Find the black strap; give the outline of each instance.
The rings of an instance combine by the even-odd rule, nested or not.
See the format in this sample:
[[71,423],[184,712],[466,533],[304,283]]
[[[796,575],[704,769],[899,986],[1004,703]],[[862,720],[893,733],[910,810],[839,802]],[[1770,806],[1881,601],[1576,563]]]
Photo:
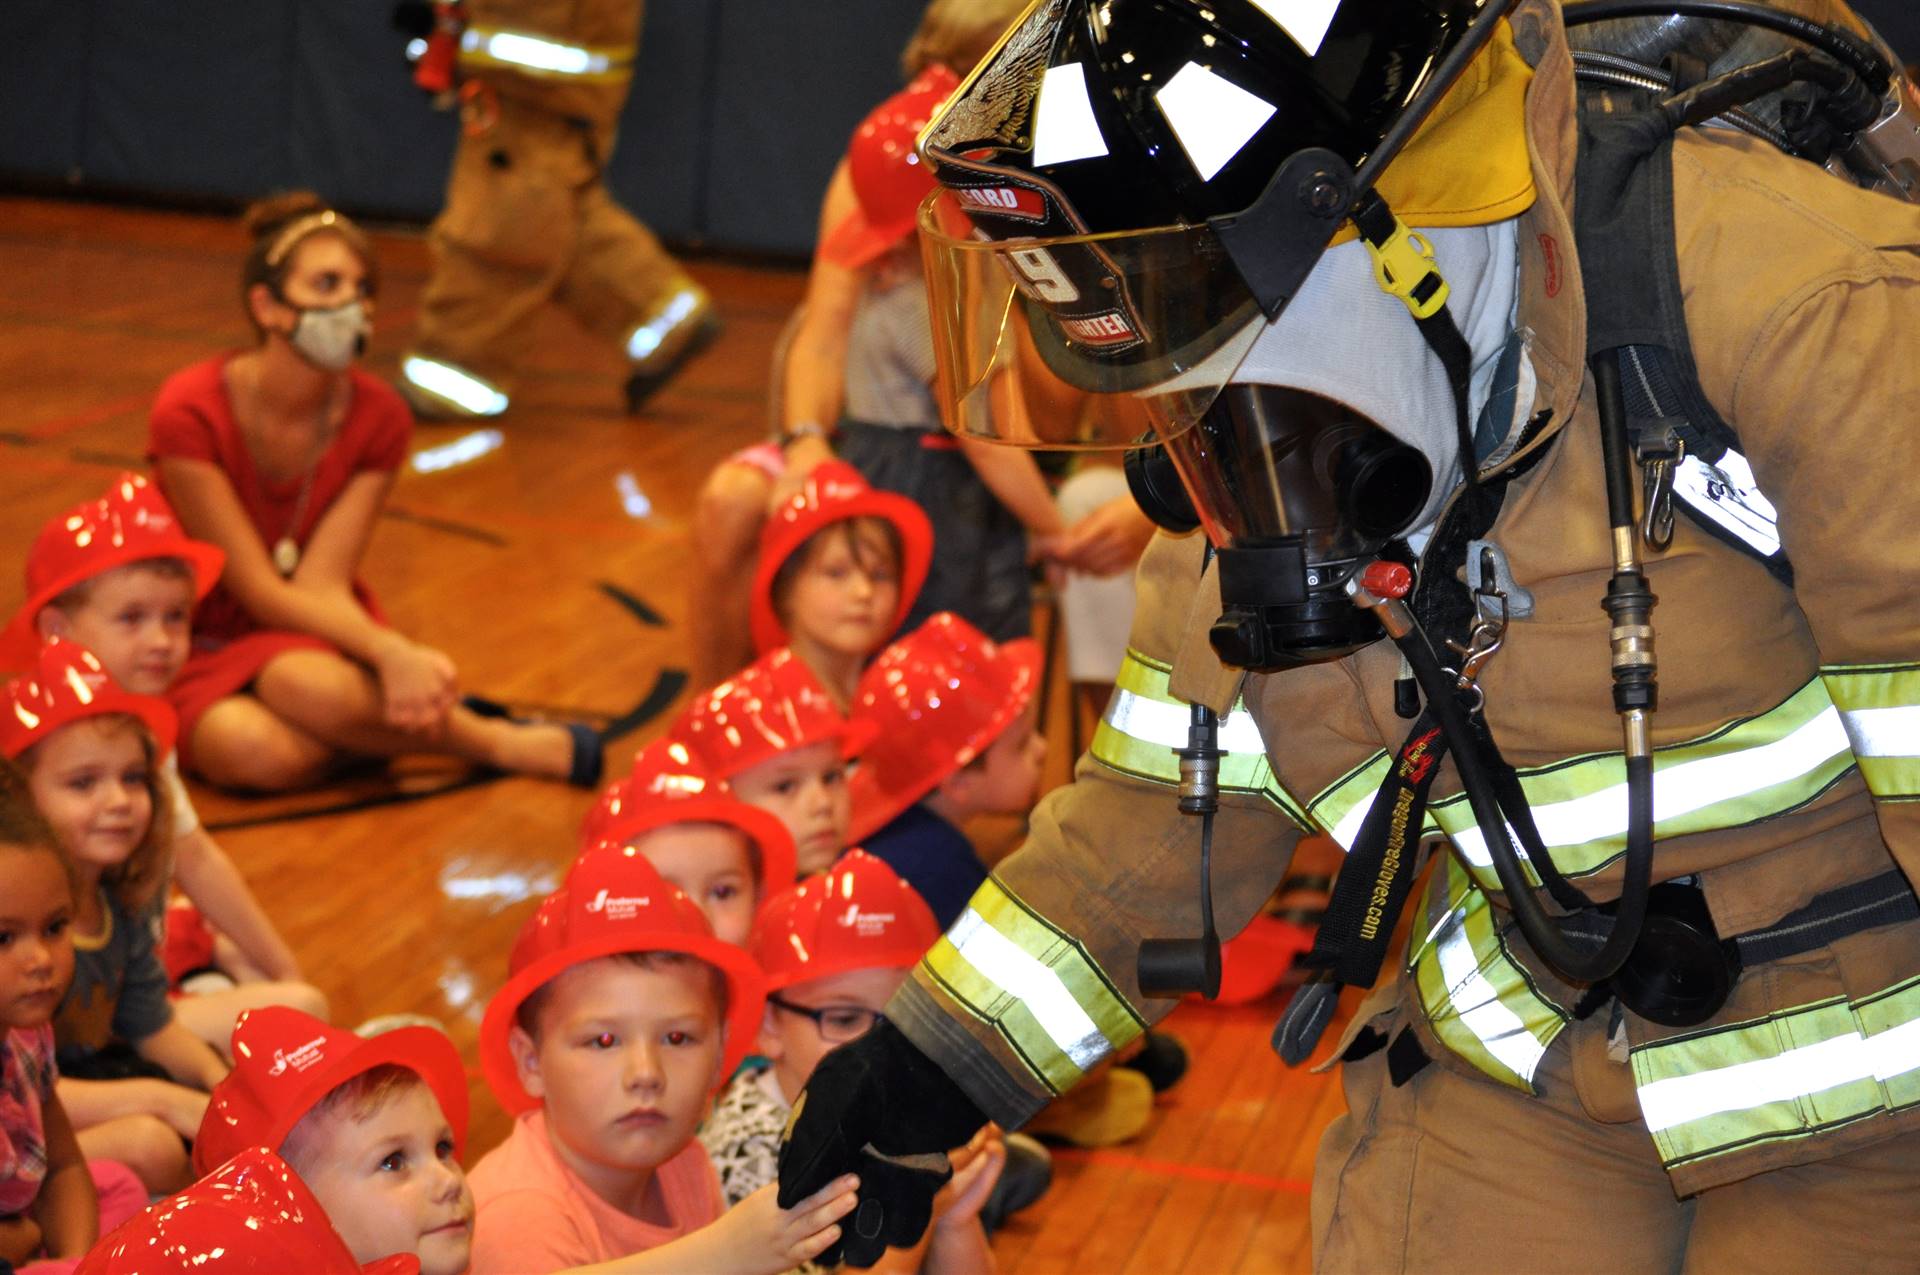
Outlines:
[[1317,972],[1314,979],[1294,993],[1273,1033],[1273,1046],[1288,1065],[1298,1065],[1311,1055],[1330,1020],[1342,986],[1374,986],[1417,873],[1416,857],[1429,793],[1447,749],[1445,736],[1432,709],[1423,712],[1394,758],[1337,877],[1325,917],[1316,932],[1313,947],[1303,963]]
[[1745,968],[1823,948],[1844,937],[1880,926],[1920,920],[1920,904],[1903,873],[1898,868],[1863,881],[1855,882],[1820,895],[1773,926],[1734,937],[1731,941]]

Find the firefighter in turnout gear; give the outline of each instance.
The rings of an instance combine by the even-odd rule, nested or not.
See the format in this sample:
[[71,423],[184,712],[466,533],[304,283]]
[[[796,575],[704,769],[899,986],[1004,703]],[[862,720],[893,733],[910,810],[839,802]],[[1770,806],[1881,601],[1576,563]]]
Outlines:
[[613,199],[603,179],[630,84],[641,25],[642,0],[465,0],[457,40],[458,95],[463,127],[449,179],[446,206],[429,230],[434,270],[424,292],[413,347],[402,362],[400,386],[418,413],[432,417],[493,417],[507,410],[515,371],[536,315],[549,300],[563,307],[592,334],[618,346],[628,358],[627,409],[633,412],[718,330],[711,300],[647,229]]
[[[1012,1129],[1174,1007],[1178,982],[1208,983],[1208,949],[1260,909],[1302,834],[1325,831],[1350,851],[1316,954],[1323,977],[1288,1004],[1275,1045],[1292,1062],[1313,1052],[1340,984],[1373,987],[1337,1042],[1348,1110],[1324,1135],[1312,1195],[1315,1266],[1322,1271],[1905,1269],[1920,1246],[1920,817],[1920,545],[1911,491],[1920,442],[1902,423],[1920,383],[1900,344],[1920,321],[1920,213],[1859,150],[1908,99],[1870,35],[1838,0],[1782,0],[1756,20],[1786,38],[1728,80],[1703,57],[1636,70],[1591,29],[1579,63],[1628,96],[1583,111],[1568,36],[1582,6],[1545,0],[1040,1],[927,128],[920,145],[944,187],[921,216],[949,426],[1026,445],[1151,441],[1129,457],[1136,492],[1169,526],[1143,560],[1130,654],[1089,754],[888,1007],[886,1025],[823,1061],[802,1097],[782,1152],[782,1200],[856,1169],[864,1201],[837,1254],[859,1265],[917,1234],[943,1172],[925,1158],[990,1119]],[[1115,405],[1064,421],[990,413],[988,386],[1006,374]],[[1404,903],[1408,946],[1384,950]],[[1436,847],[1413,896],[1422,840]]]

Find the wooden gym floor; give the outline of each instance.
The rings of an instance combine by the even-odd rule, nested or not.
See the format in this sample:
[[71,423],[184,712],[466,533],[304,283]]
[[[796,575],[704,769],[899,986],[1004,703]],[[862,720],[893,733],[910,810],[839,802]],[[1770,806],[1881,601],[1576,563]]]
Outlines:
[[[363,572],[399,629],[450,653],[466,690],[597,718],[641,722],[608,749],[611,777],[662,727],[682,696],[688,519],[699,480],[726,454],[764,435],[767,369],[774,340],[803,290],[799,271],[693,261],[693,272],[715,293],[728,328],[714,347],[632,420],[618,410],[619,355],[595,346],[557,312],[544,316],[500,447],[469,462],[433,470],[433,450],[471,435],[471,425],[422,424],[414,444],[430,465],[404,470]],[[554,784],[467,775],[452,765],[420,758],[328,789],[282,798],[243,798],[196,787],[197,805],[346,1024],[392,1011],[426,1014],[444,1022],[471,1065],[480,1018],[518,926],[563,870],[591,795]],[[249,339],[236,294],[243,239],[236,220],[80,203],[0,198],[0,615],[20,604],[24,550],[45,518],[97,492],[122,468],[142,468],[147,408],[160,381],[176,368]],[[1169,1022],[1194,1053],[1188,1079],[1164,1099],[1147,1134],[1124,1148],[1059,1154],[1053,1191],[995,1241],[1007,1275],[1078,1271],[1208,1275],[1309,1269],[1308,1183],[1319,1132],[1342,1108],[1335,1078],[1285,1070],[1265,1044],[1280,1000],[1245,1008],[1182,1007]],[[391,377],[427,270],[425,246],[417,232],[379,233],[383,286],[371,368]],[[504,1135],[507,1123],[474,1070],[469,1164]],[[1068,773],[1068,690],[1057,678],[1049,707],[1050,783]]]

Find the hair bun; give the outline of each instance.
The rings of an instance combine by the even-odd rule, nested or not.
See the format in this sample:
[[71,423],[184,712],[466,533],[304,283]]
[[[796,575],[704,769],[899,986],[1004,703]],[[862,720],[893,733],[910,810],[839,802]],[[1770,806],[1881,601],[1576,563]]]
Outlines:
[[243,215],[243,222],[250,236],[257,240],[270,238],[298,218],[326,210],[331,206],[320,196],[311,190],[296,190],[277,193],[254,202],[248,206]]

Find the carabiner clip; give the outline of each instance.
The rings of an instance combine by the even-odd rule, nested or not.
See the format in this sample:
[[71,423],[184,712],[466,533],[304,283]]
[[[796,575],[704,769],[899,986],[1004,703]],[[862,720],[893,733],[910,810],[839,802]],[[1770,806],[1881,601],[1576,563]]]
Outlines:
[[1660,438],[1636,445],[1635,452],[1643,473],[1643,512],[1640,531],[1643,541],[1653,550],[1662,551],[1670,547],[1674,525],[1673,496],[1677,469],[1687,456],[1686,442],[1669,428],[1663,431]]

